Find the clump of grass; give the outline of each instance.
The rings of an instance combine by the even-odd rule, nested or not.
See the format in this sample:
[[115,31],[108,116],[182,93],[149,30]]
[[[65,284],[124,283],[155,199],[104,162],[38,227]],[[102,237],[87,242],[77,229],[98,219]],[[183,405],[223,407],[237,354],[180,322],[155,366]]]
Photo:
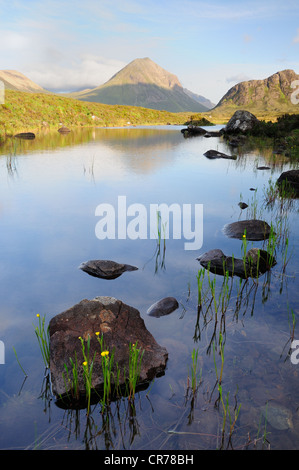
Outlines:
[[247,263],[247,246],[246,229],[242,237],[242,252],[244,268],[245,277],[247,277],[247,271],[246,267]]
[[66,375],[62,374],[65,385],[65,388],[67,396],[69,396],[69,392],[75,400],[79,400],[79,394],[80,396],[79,388],[78,367],[77,355],[75,352],[75,359],[70,358],[71,370],[71,376],[70,376],[68,368],[66,364],[64,364],[65,372],[66,370]]
[[36,326],[35,327],[35,333],[37,337],[42,355],[43,360],[46,367],[47,368],[49,368],[50,360],[50,349],[49,330],[49,326],[46,327],[45,322],[45,315],[41,318],[40,314],[37,314],[38,321],[38,325]]
[[219,334],[219,348],[221,360],[221,364],[220,373],[218,373],[218,370],[216,362],[215,351],[215,341],[213,344],[213,352],[214,364],[216,375],[217,381],[221,386],[223,373],[224,365],[224,349],[223,336],[221,332]]
[[89,414],[90,410],[91,396],[93,387],[92,384],[92,378],[94,363],[94,361],[96,353],[94,353],[94,355],[92,359],[91,360],[90,353],[90,337],[88,334],[88,338],[85,345],[85,343],[84,338],[80,337],[79,336],[80,343],[81,341],[82,352],[84,360],[82,364],[83,369],[83,373],[85,386],[87,398],[87,414]]
[[[101,353],[101,360],[103,375],[103,395],[101,400],[102,406],[108,405],[111,397],[112,387],[112,379],[114,376],[114,382],[117,387],[118,383],[115,381],[115,377],[112,372],[114,361],[114,351],[110,354],[105,345],[103,335],[99,336],[99,331],[96,334],[100,345]],[[117,376],[119,379],[118,366],[117,368]]]
[[28,376],[21,364],[18,358],[17,352],[16,351],[14,347],[13,346],[13,350],[17,361],[21,369],[25,376],[25,377],[29,377]]
[[191,356],[192,361],[191,368],[191,374],[189,374],[188,375],[188,383],[187,387],[189,390],[190,386],[190,375],[191,375],[191,389],[194,397],[194,395],[195,395],[199,385],[200,381],[200,371],[198,371],[198,349],[193,348]]
[[[161,269],[165,269],[166,247],[166,224],[162,222],[161,214],[160,211],[157,211],[157,244],[156,249],[155,268],[155,272],[157,273],[160,266]],[[163,247],[161,250],[162,230],[163,232]]]
[[135,396],[136,388],[140,375],[142,359],[143,357],[144,351],[137,347],[137,342],[133,344],[129,343],[129,363],[128,378],[129,396],[129,400],[134,400]]
[[198,295],[198,305],[199,307],[202,303],[202,291],[204,279],[205,273],[205,269],[200,269],[198,272],[197,277]]

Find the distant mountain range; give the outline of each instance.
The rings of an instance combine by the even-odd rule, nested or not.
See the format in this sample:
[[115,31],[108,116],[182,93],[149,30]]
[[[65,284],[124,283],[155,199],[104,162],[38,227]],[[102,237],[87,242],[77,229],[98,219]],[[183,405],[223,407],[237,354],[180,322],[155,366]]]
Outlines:
[[67,96],[73,97],[80,100],[97,102],[107,104],[112,104],[138,106],[158,110],[166,110],[172,112],[182,112],[186,111],[195,112],[205,112],[212,108],[213,104],[209,102],[206,98],[194,94],[183,88],[177,77],[164,69],[148,58],[134,60],[118,72],[112,78],[102,85],[95,88],[69,94]]
[[[291,96],[295,91],[291,84],[299,79],[299,75],[292,70],[284,70],[276,73],[262,80],[252,80],[240,82],[228,90],[216,106],[209,100],[182,87],[176,75],[168,72],[148,58],[134,60],[122,69],[103,85],[90,89],[69,93],[65,96],[85,101],[114,105],[126,105],[173,112],[211,113],[214,117],[229,116],[238,109],[248,110],[257,116],[284,113],[299,113],[299,105],[292,103]],[[34,93],[50,93],[19,72],[10,70],[1,70],[0,78],[8,89]]]
[[268,112],[282,113],[299,112],[298,104],[293,104],[291,100],[291,96],[295,89],[291,87],[292,82],[299,80],[299,75],[292,70],[287,69],[276,73],[265,79],[244,81],[237,84],[228,90],[228,92],[224,95],[216,106],[213,111],[218,112],[231,111],[237,109],[242,109],[247,110],[253,113]]

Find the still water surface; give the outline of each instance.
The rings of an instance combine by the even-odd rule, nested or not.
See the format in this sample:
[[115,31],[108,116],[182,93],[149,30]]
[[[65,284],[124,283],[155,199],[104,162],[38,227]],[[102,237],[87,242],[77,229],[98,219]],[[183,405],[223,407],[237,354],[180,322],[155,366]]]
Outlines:
[[[5,363],[0,365],[0,449],[216,449],[229,444],[229,415],[223,442],[222,431],[224,412],[216,382],[215,356],[218,374],[220,369],[219,330],[224,336],[224,362],[222,384],[224,404],[228,404],[232,424],[239,409],[231,441],[233,448],[250,448],[297,449],[299,436],[299,399],[298,380],[299,366],[290,361],[290,340],[293,329],[293,319],[299,316],[298,283],[298,206],[294,205],[282,214],[277,203],[271,210],[264,207],[264,191],[270,179],[274,180],[291,165],[280,159],[272,162],[272,149],[239,151],[237,160],[209,160],[202,154],[212,148],[232,155],[232,149],[219,138],[184,138],[179,127],[164,127],[84,130],[65,135],[54,133],[37,136],[34,141],[10,141],[0,148],[0,303],[0,339],[5,347]],[[100,295],[113,296],[138,309],[147,327],[159,344],[167,348],[169,356],[165,375],[155,380],[147,390],[139,393],[133,414],[125,398],[113,404],[109,413],[103,415],[97,406],[87,420],[85,410],[77,412],[58,408],[44,383],[44,366],[34,331],[37,312],[48,320],[85,298],[90,299]],[[227,238],[222,231],[225,224],[254,215],[276,225],[283,221],[283,233],[276,248],[277,264],[270,273],[243,285],[235,277],[231,282],[232,289],[222,319],[216,326],[214,308],[198,310],[197,274],[201,267],[196,258],[210,249],[219,248],[227,255],[242,256],[242,241]],[[203,244],[200,250],[184,250],[184,240],[166,239],[166,250],[157,254],[157,241],[153,239],[99,240],[95,234],[97,219],[95,209],[99,204],[108,203],[117,208],[118,196],[126,196],[127,205],[139,203],[147,207],[154,203],[203,205]],[[109,259],[138,266],[138,271],[126,273],[112,281],[93,278],[77,268],[81,263],[90,259]],[[159,318],[149,317],[145,312],[155,301],[168,296],[175,296],[181,307],[170,315]],[[192,394],[189,388],[193,350],[198,350],[198,390]],[[216,294],[220,292],[223,278],[216,275]],[[250,207],[242,213],[238,205],[242,199]],[[264,247],[263,242],[250,242],[248,246]],[[270,170],[256,170],[259,165],[270,165]],[[287,266],[283,271],[287,238]],[[18,360],[27,374],[26,381]],[[209,287],[205,277],[204,291]],[[295,327],[294,340],[299,337]]]

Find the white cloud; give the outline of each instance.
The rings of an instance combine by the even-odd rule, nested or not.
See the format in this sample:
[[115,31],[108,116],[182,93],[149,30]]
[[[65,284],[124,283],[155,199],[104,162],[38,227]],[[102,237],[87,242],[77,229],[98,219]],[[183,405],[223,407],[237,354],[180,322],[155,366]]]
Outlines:
[[30,44],[30,41],[27,36],[21,33],[16,32],[12,31],[2,31],[1,33],[3,44],[5,44],[5,48],[14,52],[18,50],[26,50]]
[[[80,60],[77,59],[68,64],[64,65],[62,61],[57,62],[53,61],[51,67],[47,64],[38,64],[23,70],[23,73],[39,85],[51,91],[71,91],[86,88],[90,88],[98,86],[110,79],[113,75],[126,65],[124,62],[90,54],[81,57]],[[55,56],[55,51],[52,51],[53,56]]]
[[226,82],[229,83],[239,83],[243,81],[247,81],[251,79],[249,76],[241,73],[242,74],[239,74],[232,76],[226,78]]

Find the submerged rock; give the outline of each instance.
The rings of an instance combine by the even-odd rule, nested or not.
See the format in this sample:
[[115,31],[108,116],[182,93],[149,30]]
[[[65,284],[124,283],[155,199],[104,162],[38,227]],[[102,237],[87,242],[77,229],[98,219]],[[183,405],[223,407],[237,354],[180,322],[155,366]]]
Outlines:
[[221,137],[222,136],[222,132],[221,130],[219,131],[207,131],[204,135],[205,138],[217,137]]
[[65,396],[70,391],[63,377],[66,373],[65,365],[71,371],[70,357],[74,360],[77,356],[78,370],[79,392],[81,397],[85,397],[85,389],[82,365],[84,360],[80,337],[85,341],[90,340],[90,348],[89,357],[94,358],[92,382],[92,387],[100,393],[103,386],[103,373],[101,363],[101,351],[98,339],[103,334],[105,349],[111,354],[114,350],[114,360],[113,373],[117,363],[120,371],[119,385],[123,386],[125,382],[125,370],[127,374],[129,363],[129,344],[136,344],[144,352],[141,365],[139,385],[143,387],[157,376],[164,373],[168,356],[167,350],[159,345],[148,330],[138,310],[124,303],[120,300],[110,297],[97,297],[91,300],[84,299],[76,305],[52,318],[49,324],[50,348],[50,367],[53,393],[57,396]]
[[122,275],[125,271],[134,271],[139,269],[137,267],[126,264],[120,264],[116,262],[109,260],[89,260],[91,261],[84,262],[79,266],[79,270],[80,269],[92,276],[104,279],[115,279]]
[[269,226],[267,222],[260,220],[254,219],[236,222],[226,225],[223,229],[224,234],[230,238],[242,239],[244,234],[246,233],[246,239],[248,240],[255,241],[268,239],[271,231],[271,227]]
[[248,207],[248,204],[247,204],[243,202],[239,202],[238,205],[242,210],[243,210]]
[[160,300],[155,303],[147,310],[147,314],[158,318],[162,316],[167,315],[171,313],[179,307],[179,305],[177,301],[174,297],[167,297]]
[[205,151],[204,156],[205,156],[210,159],[219,159],[217,158],[231,159],[236,160],[237,158],[237,156],[235,155],[230,156],[218,151],[214,150],[210,150],[206,152]]
[[279,188],[281,192],[282,196],[290,197],[299,198],[299,170],[290,170],[282,173],[279,177],[277,181],[277,185]]
[[62,127],[58,129],[58,132],[63,134],[65,133],[69,133],[70,131],[70,129],[64,126],[62,126]]
[[237,276],[243,279],[247,279],[249,277],[256,277],[259,275],[263,274],[276,264],[276,260],[272,257],[264,250],[253,248],[248,251],[244,259],[239,259],[232,256],[227,256],[219,249],[214,249],[207,252],[197,258],[197,259],[203,267],[211,272],[224,276],[227,272],[231,276]]
[[290,410],[278,404],[271,404],[269,403],[261,408],[262,413],[265,418],[275,429],[280,430],[286,430],[293,427],[292,418],[292,414]]
[[197,136],[202,136],[206,134],[207,132],[206,130],[198,126],[189,125],[188,127],[181,130],[182,134],[183,132],[184,137]]

